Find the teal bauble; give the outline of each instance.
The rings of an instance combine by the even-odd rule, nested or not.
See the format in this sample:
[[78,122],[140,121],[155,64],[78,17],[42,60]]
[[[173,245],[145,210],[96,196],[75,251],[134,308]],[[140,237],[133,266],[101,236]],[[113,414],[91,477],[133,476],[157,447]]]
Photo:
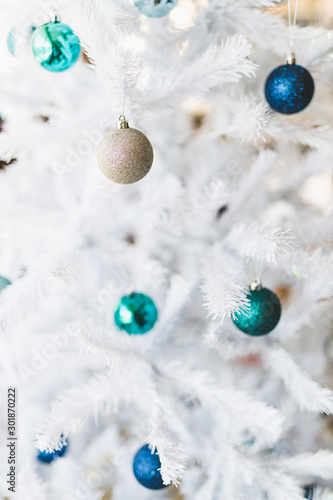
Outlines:
[[49,71],[54,72],[61,72],[70,69],[78,60],[80,53],[80,41],[69,26],[56,20],[57,21],[47,23],[37,28],[32,37],[32,48],[35,60],[43,67]]
[[278,324],[281,314],[281,305],[277,296],[271,290],[259,286],[259,287],[254,290],[250,289],[247,296],[250,302],[249,309],[235,313],[235,317],[233,319],[235,325],[243,332],[252,336],[261,336],[270,333]]
[[135,5],[141,12],[149,17],[162,17],[169,14],[169,13],[176,5],[178,0],[134,0]]
[[0,292],[8,286],[12,284],[11,283],[7,278],[0,276]]
[[122,298],[115,312],[115,320],[116,324],[120,329],[124,330],[129,334],[145,334],[153,328],[156,321],[157,321],[158,315],[157,309],[153,301],[147,296],[141,293],[131,293],[130,295],[122,297]]

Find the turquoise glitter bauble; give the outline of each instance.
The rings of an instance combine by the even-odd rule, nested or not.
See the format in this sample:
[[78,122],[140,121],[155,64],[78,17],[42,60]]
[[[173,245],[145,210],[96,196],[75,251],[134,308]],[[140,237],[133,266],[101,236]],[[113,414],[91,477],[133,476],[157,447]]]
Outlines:
[[252,336],[260,336],[268,334],[275,328],[279,321],[281,314],[281,305],[277,296],[269,289],[259,287],[254,290],[249,289],[247,296],[250,302],[250,309],[243,312],[235,313],[234,324],[243,332]]
[[8,286],[11,285],[11,282],[7,279],[4,277],[0,276],[0,292]]
[[160,472],[161,464],[158,454],[156,450],[152,453],[148,445],[146,445],[139,449],[134,458],[133,463],[133,471],[136,478],[139,483],[145,487],[152,490],[158,490],[163,489],[168,486],[163,483],[162,477]]
[[135,5],[141,12],[149,17],[162,17],[168,14],[176,5],[178,0],[134,0]]
[[80,43],[79,38],[75,35],[70,27],[58,21],[47,23],[39,27],[34,33],[32,39],[32,48],[35,60],[43,67],[48,70],[54,72],[62,72],[72,67],[78,60],[80,53]]
[[152,329],[158,317],[158,313],[154,302],[147,296],[141,293],[131,293],[131,294],[122,298],[115,313],[115,320],[116,324],[119,328],[124,330],[129,334],[142,334],[146,333]]

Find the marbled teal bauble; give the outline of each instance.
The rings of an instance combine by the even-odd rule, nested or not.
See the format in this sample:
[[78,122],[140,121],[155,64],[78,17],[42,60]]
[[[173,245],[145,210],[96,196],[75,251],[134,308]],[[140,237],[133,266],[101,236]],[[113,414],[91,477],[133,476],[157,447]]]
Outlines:
[[36,29],[32,38],[32,48],[35,60],[43,67],[49,71],[54,72],[61,72],[70,69],[78,60],[80,53],[80,41],[69,26],[56,20],[55,22],[50,22],[43,25]]
[[312,100],[314,93],[314,82],[312,77],[308,70],[301,66],[294,64],[286,64],[278,67],[270,73],[266,81],[265,88],[265,93],[266,99],[271,108],[276,111],[283,114],[294,114],[299,112],[306,108]]
[[270,290],[266,288],[259,287],[254,290],[249,289],[247,296],[250,302],[249,309],[244,311],[235,313],[235,317],[233,319],[235,325],[243,332],[252,336],[260,336],[268,334],[275,328],[279,321],[281,314],[281,305],[277,296]]
[[11,282],[6,278],[2,276],[0,276],[0,292],[8,286],[11,285]]
[[119,128],[109,131],[102,140],[98,147],[97,156],[98,163],[101,170],[105,176],[114,182],[121,184],[130,184],[138,181],[145,177],[151,168],[153,161],[153,148],[147,137],[143,133],[136,129],[129,127],[125,118],[118,123]]
[[149,489],[154,490],[159,490],[164,488],[168,486],[163,483],[162,477],[160,471],[161,463],[158,454],[156,450],[152,453],[148,445],[146,445],[139,449],[134,458],[133,463],[133,471],[136,478],[139,483],[143,486]]
[[39,451],[37,457],[38,460],[43,463],[50,463],[52,462],[59,457],[60,457],[64,456],[67,450],[67,443],[63,444],[61,448],[52,452],[44,451]]
[[145,334],[153,328],[157,320],[158,316],[157,308],[151,298],[141,293],[134,292],[127,296],[123,296],[115,312],[115,320],[116,324],[120,329],[124,330],[129,334]]
[[313,500],[314,492],[314,488],[312,486],[308,486],[304,488],[304,498],[308,499],[309,500]]
[[169,13],[177,4],[178,0],[134,0],[135,5],[141,12],[149,17],[162,17],[169,14]]

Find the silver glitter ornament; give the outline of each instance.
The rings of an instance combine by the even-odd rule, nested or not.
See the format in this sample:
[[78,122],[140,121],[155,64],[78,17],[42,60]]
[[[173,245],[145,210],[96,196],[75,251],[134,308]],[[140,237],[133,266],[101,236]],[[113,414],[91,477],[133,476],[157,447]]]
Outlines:
[[102,140],[98,147],[97,158],[99,166],[104,175],[114,182],[122,184],[130,184],[141,180],[149,171],[153,162],[153,148],[147,137],[141,132],[136,129],[129,127],[125,117],[121,115],[116,129],[109,131]]

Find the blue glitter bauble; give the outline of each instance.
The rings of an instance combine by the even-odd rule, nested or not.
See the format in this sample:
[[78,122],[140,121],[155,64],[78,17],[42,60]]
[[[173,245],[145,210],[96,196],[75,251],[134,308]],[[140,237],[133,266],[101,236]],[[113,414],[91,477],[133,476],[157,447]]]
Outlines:
[[177,4],[178,0],[134,0],[135,5],[141,12],[150,17],[162,17],[168,14]]
[[158,313],[154,302],[147,296],[141,293],[131,293],[131,294],[122,298],[115,313],[115,321],[117,326],[130,334],[142,334],[146,333],[152,329],[158,317]]
[[35,59],[41,66],[50,71],[55,72],[59,72],[64,71],[72,67],[78,60],[80,53],[80,43],[79,38],[75,35],[70,27],[58,21],[47,23],[39,27],[34,33],[32,39],[32,48]]
[[287,64],[277,67],[268,77],[265,86],[265,93],[266,99],[271,108],[276,111],[283,114],[293,114],[301,111],[307,107],[311,101],[314,94],[314,82],[312,76],[304,67],[294,64]]
[[0,276],[0,292],[8,286],[12,284],[11,283],[7,278]]
[[313,500],[314,490],[314,488],[310,486],[304,488],[304,498],[305,498],[309,500]]
[[63,444],[60,450],[56,450],[52,452],[44,451],[39,451],[37,457],[37,458],[40,462],[47,463],[52,463],[56,458],[64,456],[67,450],[67,443]]
[[281,305],[279,299],[273,292],[265,288],[259,287],[255,290],[250,290],[247,295],[247,297],[250,301],[250,309],[243,312],[235,313],[234,324],[243,332],[252,336],[259,336],[268,334],[275,328],[279,321],[281,314]]
[[133,461],[133,471],[136,478],[139,483],[145,487],[152,490],[159,490],[164,488],[168,486],[163,483],[162,477],[160,471],[161,463],[158,454],[156,450],[153,454],[147,444],[141,448],[139,450],[136,454]]

